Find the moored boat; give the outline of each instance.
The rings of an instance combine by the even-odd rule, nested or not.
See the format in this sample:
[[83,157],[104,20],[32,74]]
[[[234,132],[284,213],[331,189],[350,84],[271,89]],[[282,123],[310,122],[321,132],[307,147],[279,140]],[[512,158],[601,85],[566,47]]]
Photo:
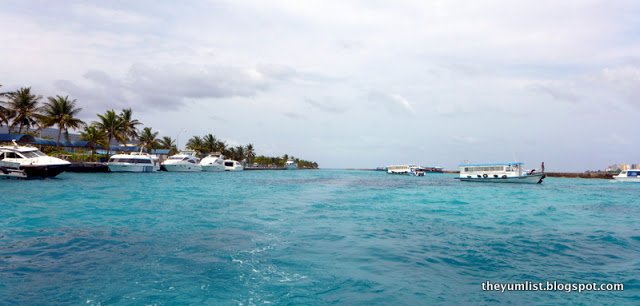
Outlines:
[[171,156],[162,163],[162,167],[169,172],[190,172],[201,171],[202,169],[196,156],[194,151],[183,151]]
[[110,171],[113,172],[153,172],[159,170],[159,166],[157,157],[146,153],[140,152],[133,152],[130,154],[118,154],[111,156],[107,164]]
[[201,167],[202,171],[209,172],[214,172],[225,171],[224,157],[222,154],[218,153],[212,153],[206,156],[207,157],[202,158],[199,164]]
[[469,164],[460,164],[460,175],[456,178],[462,181],[475,182],[508,183],[520,183],[537,184],[542,183],[546,176],[543,172],[541,173],[534,170],[528,171],[524,171],[524,164],[520,162],[510,162],[506,163]]
[[640,169],[631,169],[629,170],[625,170],[621,171],[618,175],[614,176],[615,181],[626,182],[640,182]]
[[48,156],[36,148],[28,146],[20,146],[14,140],[12,146],[0,146],[0,176],[7,177],[30,178],[49,178],[54,177],[64,171],[70,166],[70,162],[57,158]]

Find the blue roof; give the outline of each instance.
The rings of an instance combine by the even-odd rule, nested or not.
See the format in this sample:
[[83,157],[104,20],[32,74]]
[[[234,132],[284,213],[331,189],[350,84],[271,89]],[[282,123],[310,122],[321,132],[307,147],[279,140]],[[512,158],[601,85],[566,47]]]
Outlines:
[[36,137],[32,143],[38,145],[55,146],[56,146],[57,142],[53,140],[37,138]]
[[522,165],[525,163],[519,162],[495,162],[497,163],[492,163],[474,164],[462,164],[458,165],[461,167],[466,166],[504,166],[518,165]]
[[25,134],[0,134],[0,141],[5,142],[11,142],[12,140],[16,140],[16,142],[26,142],[30,143],[35,141],[35,137],[31,135]]

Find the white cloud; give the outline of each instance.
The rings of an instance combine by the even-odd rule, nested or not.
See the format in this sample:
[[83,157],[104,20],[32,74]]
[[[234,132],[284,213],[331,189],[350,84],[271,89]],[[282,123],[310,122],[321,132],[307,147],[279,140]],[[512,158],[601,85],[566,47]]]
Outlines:
[[125,10],[116,9],[112,9],[84,3],[85,4],[75,4],[71,6],[71,11],[80,18],[84,18],[93,19],[94,21],[98,20],[104,23],[120,23],[132,25],[147,23],[153,21],[151,17]]

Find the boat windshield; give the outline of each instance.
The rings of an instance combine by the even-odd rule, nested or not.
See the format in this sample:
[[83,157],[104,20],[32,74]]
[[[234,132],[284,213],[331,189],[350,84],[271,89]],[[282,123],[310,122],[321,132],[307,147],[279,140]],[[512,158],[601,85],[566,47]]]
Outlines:
[[39,157],[46,156],[46,155],[38,150],[34,151],[30,151],[24,152],[19,153],[21,154],[26,158],[35,158]]

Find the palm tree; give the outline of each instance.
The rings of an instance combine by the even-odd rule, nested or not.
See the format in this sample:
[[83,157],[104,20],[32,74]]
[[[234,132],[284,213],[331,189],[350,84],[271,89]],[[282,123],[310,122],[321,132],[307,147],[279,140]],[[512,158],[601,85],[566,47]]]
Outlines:
[[253,163],[254,158],[256,157],[253,145],[252,144],[248,144],[245,148],[245,152],[247,159],[249,163]]
[[138,131],[136,126],[143,124],[136,119],[132,119],[132,112],[131,108],[122,110],[119,116],[122,124],[121,126],[122,140],[121,140],[125,146],[128,140],[139,138],[138,137]]
[[88,146],[91,148],[91,152],[92,158],[95,153],[96,146],[108,147],[107,143],[107,139],[105,131],[100,128],[95,124],[91,124],[93,125],[85,126],[84,132],[83,130],[80,135],[80,139],[88,142]]
[[242,146],[236,146],[235,149],[236,156],[235,156],[234,160],[240,161],[244,160],[246,156],[245,157],[244,147]]
[[121,118],[116,114],[114,110],[109,110],[104,114],[97,114],[100,120],[101,121],[94,122],[95,126],[100,129],[106,134],[107,140],[107,155],[111,154],[110,153],[110,145],[113,139],[120,141],[123,139],[121,131],[122,123]]
[[76,108],[76,100],[71,100],[67,97],[57,96],[55,97],[48,97],[48,102],[43,105],[42,112],[43,118],[42,116],[43,127],[47,127],[57,125],[58,129],[57,142],[56,146],[59,146],[61,134],[64,130],[65,133],[65,139],[69,142],[69,136],[68,129],[70,128],[77,129],[86,124],[81,120],[75,117],[83,108]]
[[146,148],[148,152],[154,149],[158,146],[158,142],[157,138],[158,132],[153,132],[151,127],[145,127],[142,131],[139,136],[139,142],[140,146]]
[[158,140],[159,148],[165,149],[169,149],[169,155],[173,155],[177,152],[177,148],[176,143],[171,137],[165,136],[162,139]]
[[207,134],[209,135],[204,136],[202,140],[203,140],[203,149],[207,151],[210,153],[217,152],[217,151],[220,141],[217,140],[216,137],[211,134]]
[[[8,127],[11,118],[9,110],[2,105],[6,102],[0,100],[0,126],[3,126],[1,125],[6,124]],[[0,92],[0,98],[5,96],[7,93]],[[0,87],[2,86],[1,84]]]
[[230,159],[234,159],[235,161],[236,151],[234,147],[229,147],[231,148],[226,148],[224,152],[224,155],[229,157]]
[[17,124],[19,126],[18,133],[22,133],[22,128],[26,126],[28,130],[31,126],[35,125],[40,117],[38,113],[40,109],[38,105],[39,101],[42,97],[42,96],[31,94],[31,87],[23,87],[16,91],[7,93],[5,94],[9,99],[8,103],[7,103],[9,111],[14,114],[12,123],[9,127],[9,134]]
[[193,137],[189,139],[186,145],[186,147],[199,153],[204,153],[204,143],[202,138],[198,136],[193,136]]

